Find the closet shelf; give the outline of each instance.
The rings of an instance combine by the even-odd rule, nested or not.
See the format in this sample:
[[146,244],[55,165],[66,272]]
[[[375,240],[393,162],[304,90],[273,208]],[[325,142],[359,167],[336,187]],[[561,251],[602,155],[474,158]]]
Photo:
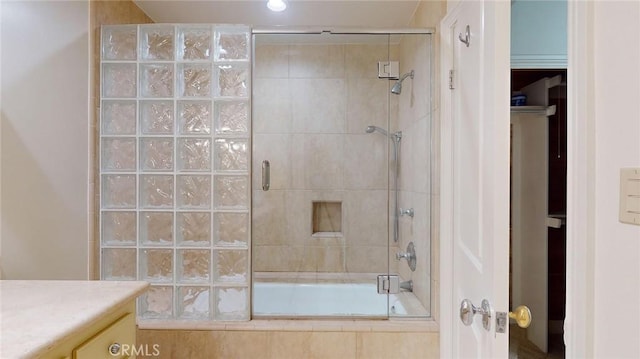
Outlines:
[[555,115],[556,111],[556,104],[551,106],[511,106],[511,113],[534,113],[545,114],[546,116],[550,116]]

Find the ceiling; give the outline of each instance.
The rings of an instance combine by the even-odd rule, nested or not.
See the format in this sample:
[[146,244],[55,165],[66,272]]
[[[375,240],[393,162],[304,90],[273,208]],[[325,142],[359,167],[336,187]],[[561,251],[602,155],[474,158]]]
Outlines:
[[273,12],[267,9],[265,0],[208,0],[201,1],[179,0],[133,0],[137,5],[150,17],[157,23],[223,23],[252,25],[254,27],[286,26],[291,27],[321,27],[325,29],[344,27],[371,28],[407,28],[411,19],[420,1],[390,0],[346,0],[342,1],[328,0],[285,0],[288,6],[285,11],[278,13]]

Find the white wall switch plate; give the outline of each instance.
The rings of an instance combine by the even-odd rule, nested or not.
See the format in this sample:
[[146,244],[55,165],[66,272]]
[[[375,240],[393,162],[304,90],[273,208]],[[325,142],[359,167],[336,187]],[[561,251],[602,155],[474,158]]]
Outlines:
[[638,225],[640,225],[640,168],[622,168],[620,171],[620,205],[619,218],[620,222]]

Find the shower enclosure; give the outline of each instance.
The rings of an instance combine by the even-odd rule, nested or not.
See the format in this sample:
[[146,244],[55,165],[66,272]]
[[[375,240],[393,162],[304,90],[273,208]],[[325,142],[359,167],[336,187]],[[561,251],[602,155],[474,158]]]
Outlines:
[[430,236],[432,43],[429,31],[359,33],[331,32],[277,34],[256,31],[247,26],[207,24],[104,25],[101,32],[100,123],[97,141],[98,216],[101,280],[144,280],[151,283],[150,290],[138,299],[138,314],[142,320],[245,321],[253,318],[356,317],[360,318],[429,317],[431,312],[431,243]]
[[[430,271],[431,255],[430,222],[431,94],[432,73],[431,34],[421,31],[360,33],[334,32],[279,33],[254,31],[252,115],[252,317],[354,317],[377,318],[398,317],[428,317],[431,310]],[[416,253],[413,258],[409,253],[409,243]]]

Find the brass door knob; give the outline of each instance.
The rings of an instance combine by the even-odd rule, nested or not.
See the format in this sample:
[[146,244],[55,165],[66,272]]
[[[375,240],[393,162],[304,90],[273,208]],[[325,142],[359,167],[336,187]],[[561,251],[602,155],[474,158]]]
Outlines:
[[521,305],[516,308],[513,312],[508,313],[509,318],[514,319],[520,328],[528,328],[531,323],[531,312],[527,306]]

